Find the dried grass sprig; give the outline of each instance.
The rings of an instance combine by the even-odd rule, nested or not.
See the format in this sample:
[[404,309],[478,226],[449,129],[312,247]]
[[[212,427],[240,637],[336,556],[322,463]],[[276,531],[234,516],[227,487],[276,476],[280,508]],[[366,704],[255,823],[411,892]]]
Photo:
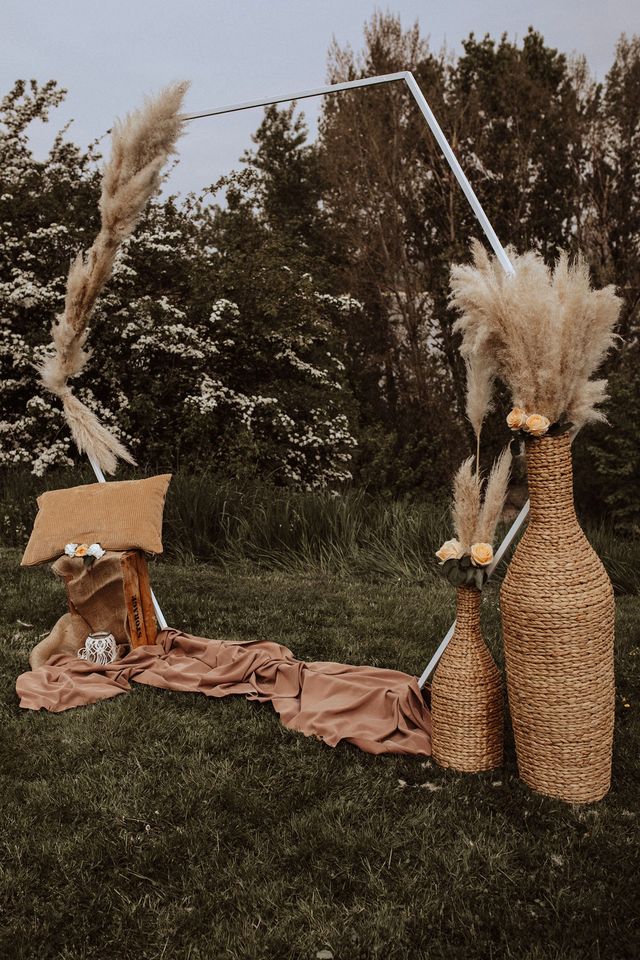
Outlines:
[[464,461],[454,476],[452,514],[456,538],[444,542],[436,554],[441,574],[455,587],[466,586],[481,590],[489,575],[494,559],[492,543],[505,501],[510,472],[511,455],[509,445],[494,463],[482,497],[483,484],[478,470],[473,468],[473,457]]
[[510,475],[512,456],[508,445],[494,463],[485,488],[483,501],[478,517],[474,535],[476,541],[491,543],[494,539],[496,527],[502,514],[506,497]]
[[509,482],[512,456],[508,445],[494,463],[483,492],[483,481],[478,471],[474,467],[474,458],[469,458],[462,463],[454,478],[453,489],[452,515],[456,537],[462,549],[466,551],[477,542],[491,543],[495,534],[495,530],[503,509]]
[[491,400],[495,375],[493,369],[481,358],[474,356],[466,359],[466,412],[476,437],[476,466],[479,470],[480,456],[480,438],[483,423],[487,414],[492,408]]
[[453,485],[452,516],[456,537],[462,549],[467,551],[475,541],[475,530],[479,515],[481,499],[481,480],[478,472],[473,470],[474,458],[470,457],[462,463],[455,475]]
[[[591,289],[587,265],[580,257],[572,264],[564,253],[551,271],[537,253],[519,255],[508,251],[515,270],[515,276],[508,276],[495,258],[491,258],[477,240],[472,244],[473,265],[457,265],[451,271],[451,305],[461,312],[453,328],[462,333],[461,352],[466,362],[485,371],[485,379],[496,375],[510,389],[515,406],[547,416],[551,421],[570,420],[576,431],[588,421],[605,419],[603,413],[595,407],[606,397],[606,381],[591,379],[615,339],[613,331],[622,303],[611,286],[600,290]],[[475,382],[483,382],[475,373]]]
[[91,355],[85,348],[88,335],[88,325],[95,302],[111,274],[115,257],[123,241],[131,235],[146,205],[160,185],[162,168],[171,154],[182,131],[182,122],[179,115],[188,84],[181,82],[170,85],[113,128],[111,156],[104,169],[100,202],[101,228],[90,250],[77,255],[69,270],[64,309],[52,325],[53,351],[39,369],[41,381],[47,390],[62,399],[65,416],[78,449],[91,455],[105,472],[114,473],[118,457],[131,463],[135,462],[127,450],[113,434],[99,422],[94,413],[73,394],[67,381],[82,372]]
[[466,413],[476,436],[479,437],[485,417],[490,412],[494,378],[494,371],[485,363],[480,363],[476,357],[471,357],[466,360],[467,387],[466,396]]

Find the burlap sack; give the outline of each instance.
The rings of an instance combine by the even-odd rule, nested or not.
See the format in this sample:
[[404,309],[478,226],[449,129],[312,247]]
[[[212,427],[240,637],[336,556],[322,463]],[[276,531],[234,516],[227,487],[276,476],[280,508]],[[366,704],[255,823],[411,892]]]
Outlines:
[[156,643],[157,627],[151,599],[147,565],[144,556],[137,551],[109,552],[89,566],[80,558],[60,557],[52,566],[53,572],[64,581],[70,611],[62,616],[50,633],[32,651],[29,660],[32,669],[36,669],[57,654],[74,655],[83,646],[88,635],[96,631],[106,631],[114,635],[121,656],[132,647]]

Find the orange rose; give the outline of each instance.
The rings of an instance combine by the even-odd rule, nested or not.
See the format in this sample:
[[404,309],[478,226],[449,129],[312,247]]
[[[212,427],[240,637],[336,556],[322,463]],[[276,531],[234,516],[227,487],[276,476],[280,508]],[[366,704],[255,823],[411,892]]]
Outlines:
[[512,430],[518,430],[523,428],[527,419],[527,415],[525,410],[518,407],[514,407],[507,416],[506,420],[508,427]]
[[550,421],[546,416],[538,414],[533,414],[527,417],[523,428],[533,436],[538,437],[543,436],[548,430],[550,425]]
[[483,567],[489,565],[493,558],[493,549],[490,543],[479,542],[472,545],[470,550],[472,565],[479,567]]
[[441,564],[450,559],[460,559],[463,555],[464,552],[462,546],[457,539],[452,539],[445,542],[435,554]]
[[87,544],[80,544],[75,551],[75,557],[83,557],[88,554],[89,548]]

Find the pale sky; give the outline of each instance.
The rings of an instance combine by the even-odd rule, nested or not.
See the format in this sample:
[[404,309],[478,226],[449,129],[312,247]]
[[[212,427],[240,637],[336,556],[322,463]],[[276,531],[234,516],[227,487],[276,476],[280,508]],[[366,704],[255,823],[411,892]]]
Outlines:
[[[327,50],[332,38],[360,50],[364,24],[381,4],[365,0],[98,0],[2,0],[0,16],[0,96],[19,78],[56,79],[69,91],[65,104],[52,114],[50,125],[33,131],[32,138],[37,155],[42,155],[56,130],[72,118],[71,138],[83,146],[109,128],[115,117],[121,116],[168,81],[185,78],[191,81],[187,112],[313,88],[326,82]],[[640,3],[636,0],[542,0],[526,3],[516,0],[394,0],[381,6],[401,15],[404,27],[418,20],[433,49],[460,49],[460,41],[473,31],[478,35],[508,33],[511,39],[522,37],[530,24],[543,33],[547,43],[569,53],[585,54],[594,73],[601,79],[610,66],[619,34],[640,33]],[[261,109],[233,115],[193,121],[181,143],[181,161],[169,184],[171,191],[199,190],[236,165],[262,115]],[[302,107],[313,125],[319,101],[304,101]],[[438,118],[446,132],[446,116]]]

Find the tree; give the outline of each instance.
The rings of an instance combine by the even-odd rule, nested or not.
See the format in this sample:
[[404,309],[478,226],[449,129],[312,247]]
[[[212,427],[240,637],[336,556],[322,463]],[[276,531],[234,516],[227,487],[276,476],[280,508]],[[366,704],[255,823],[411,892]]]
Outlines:
[[280,109],[275,105],[266,107],[263,119],[252,139],[256,148],[245,153],[242,159],[255,174],[252,185],[255,195],[255,210],[261,222],[271,235],[278,236],[282,243],[305,255],[316,269],[328,253],[326,232],[327,226],[322,207],[322,182],[317,147],[308,143],[308,130],[303,113],[296,115],[296,105],[293,101],[288,107]]
[[[467,258],[469,240],[481,230],[446,161],[401,84],[382,88],[327,100],[320,130],[327,183],[326,204],[347,249],[344,269],[350,291],[365,304],[363,328],[355,330],[349,351],[353,387],[373,436],[387,444],[392,433],[395,458],[412,460],[417,436],[436,440],[442,422],[450,424],[440,459],[443,484],[472,439],[464,414],[464,374],[448,308],[449,266]],[[407,69],[415,74],[501,240],[519,249],[536,248],[551,262],[561,249],[575,250],[584,175],[589,165],[587,137],[591,89],[579,87],[579,66],[545,44],[540,34],[530,29],[521,43],[469,36],[459,59],[431,52],[415,25],[404,31],[398,17],[376,13],[365,30],[365,50],[358,56],[334,46],[329,54],[332,81]],[[484,446],[487,461],[506,440],[501,417],[488,422]]]
[[[211,196],[152,202],[134,235],[123,246],[111,280],[95,311],[90,341],[95,355],[78,383],[77,392],[126,442],[145,465],[207,464],[234,475],[245,473],[309,487],[334,485],[348,478],[353,439],[349,419],[350,405],[344,389],[338,317],[359,307],[347,298],[331,297],[309,275],[304,256],[291,260],[291,222],[275,231],[276,206],[260,207],[272,194],[267,173],[257,167],[246,174],[247,189],[243,192],[241,178],[228,178],[226,210],[211,205]],[[63,301],[67,263],[80,247],[87,248],[96,229],[99,179],[94,148],[84,153],[59,134],[47,160],[36,163],[29,150],[25,127],[34,119],[45,120],[64,95],[53,82],[42,87],[19,83],[1,105],[0,172],[1,236],[6,255],[0,268],[0,315],[2,319],[0,410],[1,464],[29,463],[38,475],[54,464],[71,464],[76,458],[59,409],[38,385],[34,367],[47,348],[51,320]],[[259,155],[265,164],[279,143],[274,135]]]
[[624,350],[622,360],[609,377],[610,398],[607,406],[608,422],[606,434],[600,430],[587,449],[590,465],[595,469],[586,471],[587,478],[594,471],[598,481],[597,498],[618,531],[636,537],[640,536],[640,421],[640,384],[637,351]]
[[[266,109],[241,172],[233,172],[200,196],[155,201],[121,256],[93,324],[94,363],[78,385],[80,392],[149,466],[212,463],[220,471],[312,486],[339,482],[353,473],[355,481],[391,495],[431,493],[445,486],[473,440],[464,413],[465,377],[448,303],[450,265],[468,257],[468,242],[480,229],[452,173],[402,83],[326,98],[317,143],[309,143],[304,118],[294,107]],[[331,46],[328,71],[332,82],[400,70],[413,71],[503,242],[540,251],[551,262],[561,248],[586,255],[596,284],[615,283],[626,301],[621,323],[622,348],[603,365],[611,380],[610,427],[590,427],[575,447],[578,501],[593,511],[608,509],[627,530],[639,522],[628,505],[636,466],[621,481],[622,500],[617,499],[613,452],[630,465],[639,421],[634,377],[640,361],[640,38],[622,38],[604,84],[595,83],[584,60],[570,60],[531,29],[520,42],[469,35],[459,58],[431,50],[416,25],[404,30],[398,17],[377,13],[366,26],[362,53]],[[19,84],[0,103],[0,375],[0,464],[29,462],[36,471],[75,459],[59,410],[37,387],[33,365],[44,351],[51,319],[61,303],[70,255],[89,245],[97,227],[98,146],[81,151],[60,132],[46,161],[36,162],[28,149],[27,125],[45,119],[65,94],[54,84]],[[483,432],[483,463],[487,463],[507,440],[502,418],[504,398]]]
[[584,503],[597,513],[605,508],[619,529],[637,535],[640,530],[640,461],[640,401],[638,371],[640,367],[640,113],[640,37],[627,38],[623,36],[617,46],[615,59],[603,85],[595,88],[590,112],[589,147],[590,167],[585,173],[584,212],[581,234],[582,244],[598,283],[615,283],[624,303],[618,332],[621,338],[620,348],[610,355],[604,368],[609,377],[610,397],[605,408],[609,424],[590,429],[581,486]]
[[[343,283],[365,306],[361,322],[350,329],[348,343],[350,381],[362,412],[361,477],[371,485],[409,491],[424,482],[444,482],[464,435],[456,421],[456,381],[450,375],[442,351],[449,350],[451,363],[458,363],[456,351],[450,347],[450,323],[446,310],[446,296],[438,296],[445,283],[434,283],[439,261],[444,275],[441,235],[434,242],[438,255],[427,260],[421,247],[425,232],[439,233],[439,226],[428,222],[425,185],[431,180],[433,167],[432,147],[424,123],[404,85],[389,85],[326,99],[320,129],[326,207],[334,232],[341,242]],[[432,57],[416,26],[404,33],[397,17],[376,14],[365,30],[366,48],[360,58],[334,45],[330,53],[330,79],[334,82],[408,69],[429,87],[431,101],[441,98],[446,72],[444,57]],[[450,444],[442,444],[442,423],[448,419]]]
[[[63,302],[64,276],[72,249],[86,244],[96,224],[98,190],[94,165],[98,155],[93,145],[84,153],[64,138],[64,131],[57,135],[46,161],[36,162],[29,149],[27,129],[31,121],[47,122],[50,112],[63,100],[65,93],[52,81],[43,85],[18,81],[0,103],[0,248],[4,252],[0,264],[0,416],[0,465],[30,463],[35,473],[42,473],[51,465],[72,463],[61,411],[45,392],[37,389],[34,366],[42,357],[51,318]],[[112,408],[101,411],[107,421],[112,421]]]

